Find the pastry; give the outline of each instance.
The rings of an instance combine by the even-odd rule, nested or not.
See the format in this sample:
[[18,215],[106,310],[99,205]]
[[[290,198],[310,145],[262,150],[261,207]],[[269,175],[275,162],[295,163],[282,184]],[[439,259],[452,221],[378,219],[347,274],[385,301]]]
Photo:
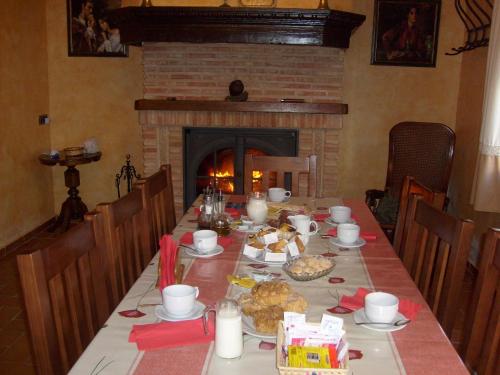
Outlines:
[[268,245],[268,249],[275,253],[284,252],[283,250],[285,249],[288,243],[288,241],[284,239],[283,239],[278,242],[272,243]]

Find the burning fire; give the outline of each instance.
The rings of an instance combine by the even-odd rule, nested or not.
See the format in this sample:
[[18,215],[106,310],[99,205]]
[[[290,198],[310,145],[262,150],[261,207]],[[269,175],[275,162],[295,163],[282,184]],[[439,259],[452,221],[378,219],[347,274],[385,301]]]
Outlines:
[[229,193],[234,192],[234,184],[233,182],[226,179],[220,179],[223,178],[231,178],[235,176],[228,171],[218,171],[215,175],[217,183],[216,184],[218,187],[224,191]]

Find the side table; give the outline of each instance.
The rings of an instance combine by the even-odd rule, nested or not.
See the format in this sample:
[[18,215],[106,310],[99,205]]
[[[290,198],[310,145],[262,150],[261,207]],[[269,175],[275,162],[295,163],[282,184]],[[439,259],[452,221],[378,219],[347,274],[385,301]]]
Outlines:
[[56,221],[49,230],[52,231],[59,231],[63,232],[67,230],[72,219],[73,220],[83,220],[84,214],[88,211],[87,207],[81,199],[77,188],[80,184],[80,179],[79,172],[76,168],[77,165],[86,164],[97,161],[101,158],[102,153],[100,152],[88,154],[84,154],[80,156],[72,157],[65,157],[64,152],[61,152],[58,159],[51,158],[49,155],[43,154],[38,157],[41,164],[51,166],[58,165],[67,167],[64,173],[65,179],[65,186],[69,188],[68,193],[68,198],[63,202],[60,213]]

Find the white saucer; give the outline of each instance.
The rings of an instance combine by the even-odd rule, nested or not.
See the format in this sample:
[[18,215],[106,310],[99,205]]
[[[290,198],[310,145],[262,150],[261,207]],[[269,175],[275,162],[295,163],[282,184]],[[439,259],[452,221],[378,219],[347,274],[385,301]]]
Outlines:
[[271,266],[277,266],[279,267],[286,263],[286,261],[281,262],[279,261],[276,262],[268,261],[265,260],[265,251],[263,251],[261,255],[259,257],[255,258],[249,256],[245,254],[242,254],[248,259],[249,259],[254,262],[257,263],[265,264]]
[[[360,324],[364,327],[371,330],[383,332],[390,332],[400,330],[406,327],[406,325],[396,326],[389,324],[386,325],[382,324]],[[365,313],[364,307],[355,311],[353,315],[354,322],[359,323],[364,322],[368,322],[369,320]],[[399,320],[403,320],[408,319],[404,315],[398,312],[392,322],[393,323]]]
[[181,317],[172,315],[167,312],[163,305],[159,305],[155,307],[155,314],[159,319],[167,321],[184,321],[197,319],[203,316],[203,313],[206,307],[202,302],[196,300],[195,305],[193,309],[190,313],[186,315]]
[[207,258],[215,256],[223,252],[224,250],[223,246],[217,245],[212,251],[205,253],[200,253],[195,250],[190,248],[184,247],[185,253],[193,257],[202,258]]
[[[335,227],[339,225],[340,223],[335,222],[331,217],[329,217],[325,219],[324,222],[327,223],[327,224]],[[351,219],[344,223],[355,224],[356,224],[356,222],[355,220],[351,218]]]
[[354,242],[352,243],[345,243],[339,240],[338,237],[331,237],[330,239],[330,243],[338,247],[347,248],[357,248],[362,246],[366,244],[366,240],[360,237]]
[[257,332],[253,321],[253,318],[244,314],[242,314],[242,328],[243,332],[251,336],[252,336],[263,339],[271,340],[276,339],[276,335],[274,335],[262,333]]

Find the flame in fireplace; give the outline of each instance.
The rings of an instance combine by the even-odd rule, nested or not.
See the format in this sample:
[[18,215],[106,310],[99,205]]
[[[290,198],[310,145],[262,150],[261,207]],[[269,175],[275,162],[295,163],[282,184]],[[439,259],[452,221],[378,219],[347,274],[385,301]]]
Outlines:
[[222,178],[232,178],[234,177],[232,173],[226,170],[227,171],[219,171],[215,174],[216,180],[216,185],[225,192],[230,193],[234,192],[234,184],[232,181]]

